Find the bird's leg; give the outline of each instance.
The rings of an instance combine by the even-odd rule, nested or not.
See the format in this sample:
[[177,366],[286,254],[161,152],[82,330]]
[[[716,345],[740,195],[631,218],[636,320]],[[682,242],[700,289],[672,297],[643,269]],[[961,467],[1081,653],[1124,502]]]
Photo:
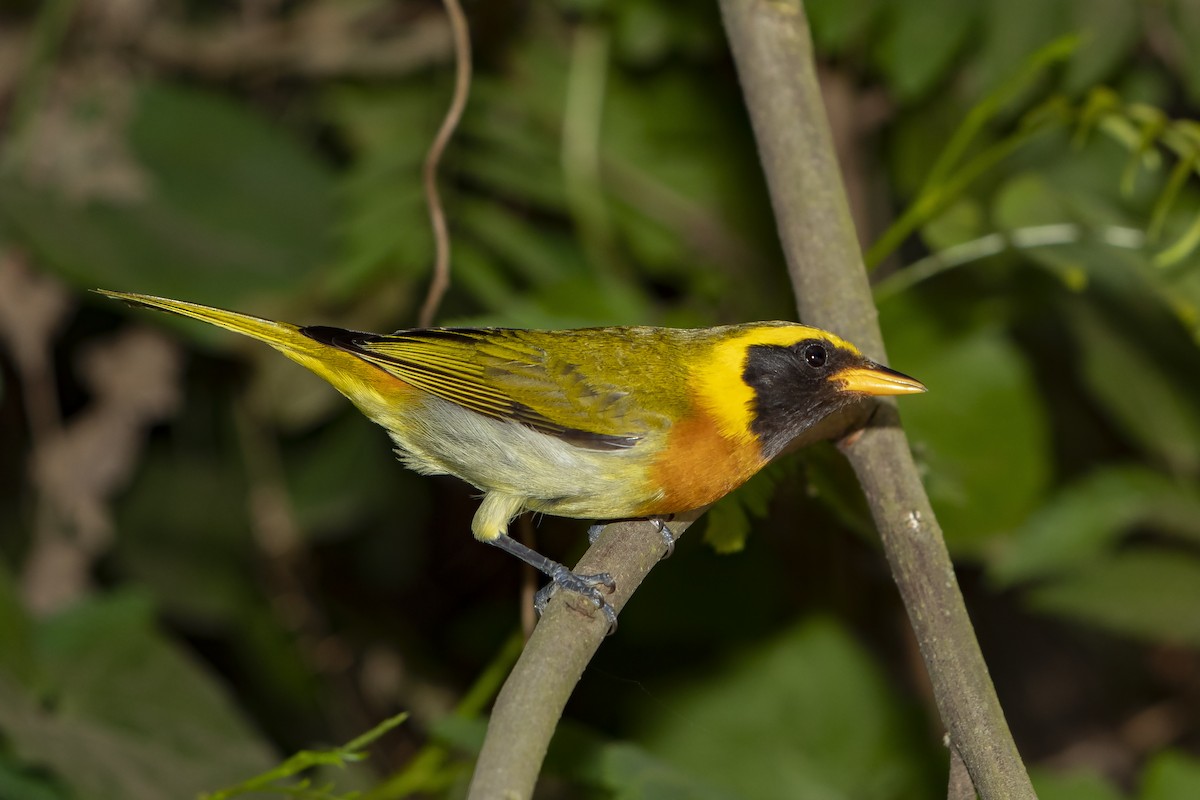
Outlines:
[[587,538],[589,542],[589,545],[595,545],[607,523],[597,523],[590,526],[587,531]]
[[608,593],[615,591],[616,583],[609,573],[579,574],[527,547],[506,534],[485,541],[520,559],[549,577],[552,582],[535,594],[535,608],[541,613],[555,590],[559,588],[584,596],[590,600],[603,612],[609,623],[609,634],[617,629],[617,617],[615,611],[605,600],[599,588],[604,587]]

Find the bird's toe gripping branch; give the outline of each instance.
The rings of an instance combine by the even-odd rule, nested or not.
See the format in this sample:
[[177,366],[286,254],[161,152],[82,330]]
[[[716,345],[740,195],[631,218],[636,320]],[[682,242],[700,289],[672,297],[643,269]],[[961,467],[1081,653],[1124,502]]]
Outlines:
[[617,587],[615,581],[609,573],[587,574],[577,574],[561,566],[561,571],[551,575],[551,582],[538,591],[534,600],[535,609],[540,616],[555,592],[560,589],[582,595],[592,601],[604,614],[609,624],[608,636],[615,632],[618,624],[616,612],[603,596],[602,587],[606,593],[613,593]]
[[615,611],[605,599],[603,594],[615,592],[616,582],[609,573],[589,574],[580,574],[573,572],[565,566],[546,557],[506,535],[501,535],[487,542],[520,559],[549,577],[552,581],[535,595],[535,607],[540,615],[553,593],[559,588],[584,596],[603,612],[609,624],[608,634],[613,633],[617,627],[617,616]]
[[664,560],[671,557],[674,554],[676,538],[666,523],[674,517],[660,518],[662,517],[654,517],[649,520],[655,527],[662,537],[666,549],[660,559]]

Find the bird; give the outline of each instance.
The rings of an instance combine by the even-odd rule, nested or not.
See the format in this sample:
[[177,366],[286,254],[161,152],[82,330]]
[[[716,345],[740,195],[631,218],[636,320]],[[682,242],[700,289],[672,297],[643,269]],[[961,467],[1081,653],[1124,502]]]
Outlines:
[[382,335],[320,325],[299,326],[164,297],[99,289],[95,292],[136,306],[171,312],[262,341],[325,380],[390,435],[400,461],[422,475],[455,475],[483,492],[470,526],[475,538],[519,558],[550,578],[537,600],[540,609],[555,588],[586,596],[616,627],[616,615],[603,596],[616,588],[609,573],[578,574],[509,536],[509,523],[525,510],[588,520],[651,519],[671,551],[674,539],[666,523],[673,515],[707,506],[737,488],[828,415],[868,397],[926,392],[922,382],[868,359],[857,347],[832,333],[790,321],[766,321],[690,329],[642,326],[542,330],[490,327],[437,327],[405,329]]

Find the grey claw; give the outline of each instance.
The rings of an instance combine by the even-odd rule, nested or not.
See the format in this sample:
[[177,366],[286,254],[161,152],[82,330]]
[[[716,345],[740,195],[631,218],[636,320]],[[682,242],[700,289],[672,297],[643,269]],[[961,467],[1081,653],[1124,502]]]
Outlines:
[[610,636],[614,634],[618,628],[617,614],[610,604],[605,602],[599,607],[606,617],[609,624],[605,635]]
[[542,616],[549,601],[558,587],[557,583],[550,582],[540,589],[534,596],[534,608],[539,618]]
[[650,520],[662,536],[666,549],[665,553],[660,560],[664,560],[671,557],[675,549],[675,538],[663,519],[659,518],[653,518]]

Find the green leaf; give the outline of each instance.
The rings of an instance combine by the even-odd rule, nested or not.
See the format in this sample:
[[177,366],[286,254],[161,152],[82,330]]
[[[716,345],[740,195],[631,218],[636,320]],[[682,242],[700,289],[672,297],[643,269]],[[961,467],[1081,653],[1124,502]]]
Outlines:
[[981,95],[988,92],[1010,78],[1014,65],[1024,63],[1041,47],[1069,30],[1065,3],[1049,3],[1042,0],[989,0],[983,4],[980,23],[981,41],[973,57],[972,84]]
[[1193,255],[1200,246],[1200,219],[1195,219],[1183,234],[1155,255],[1154,262],[1157,267],[1164,269],[1176,266]]
[[43,691],[34,696],[0,675],[0,725],[15,754],[27,763],[48,768],[78,796],[93,800],[158,800],[165,797],[191,797],[204,789],[268,767],[273,759],[268,748],[246,725],[223,690],[191,658],[154,630],[149,605],[139,597],[127,594],[92,601],[43,624],[38,631]]
[[1019,350],[994,326],[983,326],[965,334],[932,330],[922,307],[894,297],[881,306],[881,316],[893,364],[927,384],[928,394],[902,401],[901,413],[915,450],[926,470],[925,483],[950,545],[966,553],[983,546],[991,536],[1018,527],[1040,501],[1049,479],[1050,455],[1047,416],[1028,366]]
[[577,782],[611,792],[614,800],[686,800],[693,797],[699,800],[735,800],[735,796],[711,784],[704,778],[676,768],[636,744],[611,741],[580,726],[568,723],[558,727],[546,758],[546,771]]
[[843,629],[830,620],[812,620],[753,650],[714,674],[700,677],[659,699],[640,739],[648,750],[690,774],[747,799],[785,797],[869,800],[929,797],[936,791],[926,768],[937,755],[915,744],[929,739],[905,712],[873,662]]
[[238,618],[245,610],[254,585],[246,566],[252,553],[244,474],[215,458],[182,455],[180,450],[154,448],[148,451],[141,469],[118,507],[117,517],[120,534],[115,545],[116,563],[122,576],[151,591],[158,605],[174,615],[207,626]]
[[792,459],[779,459],[761,470],[741,487],[712,507],[704,516],[706,523],[703,539],[719,554],[729,554],[742,551],[751,529],[751,518],[761,519],[767,515],[770,503],[779,484],[797,473],[797,462]]
[[996,194],[992,210],[992,218],[997,227],[1007,231],[1032,226],[1066,222],[1074,220],[1067,206],[1044,175],[1036,173],[1022,173],[1008,180]]
[[35,187],[15,181],[0,183],[0,216],[45,263],[82,286],[106,285],[232,306],[251,294],[297,287],[331,256],[332,177],[328,168],[285,132],[222,96],[169,85],[149,84],[139,92],[127,133],[127,146],[145,176],[143,196],[122,200],[76,201],[51,187]]
[[1180,158],[1172,168],[1167,182],[1155,202],[1147,228],[1147,238],[1153,243],[1158,243],[1165,224],[1181,192],[1193,176],[1200,156],[1200,151]]
[[[1173,28],[1179,41],[1191,42],[1200,37],[1200,6],[1186,0],[1176,0],[1167,5],[1173,18]],[[1181,76],[1188,94],[1193,102],[1200,100],[1200,51],[1193,47],[1185,47],[1180,50],[1181,63]]]
[[25,766],[8,754],[0,752],[0,798],[15,800],[70,800],[70,796],[62,784],[43,771]]
[[751,529],[750,511],[747,506],[737,500],[731,495],[715,505],[705,515],[705,527],[703,539],[719,554],[732,554],[743,550]]
[[403,723],[409,714],[404,712],[385,719],[370,730],[344,745],[328,750],[298,752],[280,764],[260,774],[230,787],[201,795],[201,800],[223,800],[248,794],[269,791],[289,795],[297,788],[304,788],[308,785],[304,781],[288,786],[280,786],[280,782],[297,776],[304,772],[320,767],[343,767],[367,758],[366,748],[388,732]]
[[1111,418],[1133,441],[1181,474],[1194,475],[1200,472],[1200,412],[1181,383],[1182,376],[1177,376],[1178,365],[1169,368],[1158,360],[1152,348],[1110,324],[1088,305],[1078,303],[1070,306],[1067,318],[1080,350],[1079,362],[1083,378],[1094,396]]
[[878,52],[878,60],[888,82],[902,100],[912,100],[924,94],[945,74],[953,58],[964,44],[976,19],[977,5],[956,0],[924,0],[918,3],[891,3],[889,9],[893,18]]
[[[1070,57],[1078,45],[1077,37],[1069,35],[1051,41],[1023,60],[1015,71],[998,86],[988,92],[974,104],[942,147],[935,164],[931,167],[921,190],[922,195],[942,189],[948,184],[954,183],[952,176],[955,170],[965,169],[970,162],[966,158],[971,146],[990,125],[1006,112],[1007,108],[1024,95],[1054,65]],[[1023,125],[1031,125],[1027,114]]]
[[613,29],[617,48],[623,60],[640,65],[650,65],[668,55],[674,28],[673,14],[675,10],[647,0],[626,0],[626,2],[615,4],[616,20]]
[[30,685],[35,675],[32,629],[23,607],[16,585],[5,563],[0,560],[0,673],[6,674],[21,684]]
[[455,164],[472,179],[491,189],[503,197],[552,212],[558,212],[567,205],[561,169],[557,161],[549,159],[547,151],[540,151],[537,158],[522,157],[523,153],[516,153],[498,148],[494,150],[483,149],[467,151],[456,156]]
[[1200,796],[1200,760],[1190,755],[1174,751],[1166,751],[1155,756],[1144,770],[1138,800],[1175,800]]
[[1109,79],[1130,54],[1141,37],[1141,14],[1136,0],[1071,0],[1069,5],[1073,28],[1082,34],[1080,46],[1068,67],[1064,80],[1064,88],[1070,93],[1078,93]]
[[625,2],[606,4],[616,18],[612,26],[618,52],[622,61],[636,67],[655,67],[675,51],[691,56],[708,56],[723,45],[717,7],[711,4],[678,4],[666,6],[654,0],[625,0]]
[[338,294],[350,297],[366,282],[384,271],[394,277],[421,276],[430,269],[434,253],[426,203],[414,170],[410,172],[372,164],[366,160],[343,176],[340,192],[344,208],[338,223],[338,234],[341,240],[343,256],[334,266],[331,283]]
[[982,235],[984,222],[982,209],[978,201],[971,198],[962,198],[948,207],[921,228],[921,235],[928,247],[934,251],[942,250],[974,239]]
[[[385,273],[392,280],[426,274],[433,260],[433,241],[421,179],[422,164],[445,109],[449,87],[441,81],[423,80],[380,88],[376,86],[337,86],[322,97],[322,109],[329,124],[343,136],[355,156],[352,164],[340,176],[337,191],[340,199],[336,228],[340,246],[339,258],[330,265],[329,286],[335,296],[351,300],[371,280]],[[443,181],[446,206],[452,207],[453,193]],[[457,151],[453,145],[446,157],[449,163]]]
[[614,800],[702,800],[734,800],[734,796],[710,785],[705,781],[678,770],[653,757],[637,746],[626,743],[613,743],[602,748],[592,756],[588,763],[582,765],[594,782],[612,792]]
[[819,501],[840,523],[865,541],[874,543],[878,541],[878,534],[865,498],[850,464],[832,442],[822,442],[803,449],[799,455],[799,459],[803,466],[807,495]]
[[580,251],[573,237],[561,234],[551,234],[490,201],[472,200],[461,202],[458,211],[458,223],[469,236],[483,247],[501,257],[523,277],[534,284],[547,284],[579,274],[584,266]]
[[[736,796],[712,785],[708,781],[676,768],[636,744],[612,740],[570,720],[563,720],[556,729],[544,761],[543,774],[604,791],[615,800],[736,800]],[[451,715],[437,721],[432,733],[440,743],[468,753],[478,753],[487,734],[486,720],[464,718]]]
[[1099,469],[1061,491],[1031,517],[1006,544],[1002,557],[989,570],[991,577],[1007,584],[1055,573],[1064,573],[1103,556],[1112,550],[1117,539],[1135,525],[1147,525],[1158,531],[1180,534],[1200,543],[1200,489],[1141,466],[1126,466]]
[[[601,135],[602,175],[606,191],[619,202],[620,213],[613,213],[614,233],[628,240],[642,266],[692,283],[697,273],[724,265],[740,282],[755,278],[760,262],[744,241],[751,231],[775,236],[767,227],[771,216],[759,191],[747,191],[746,177],[760,168],[746,158],[754,152],[740,120],[726,112],[725,100],[734,100],[714,90],[713,83],[695,72],[671,69],[650,82],[617,74],[611,76]],[[677,243],[662,242],[662,233]],[[702,139],[695,136],[696,130],[706,131]]]
[[846,48],[862,35],[877,16],[881,6],[879,0],[860,0],[856,2],[845,2],[845,0],[809,0],[803,5],[812,30],[814,42],[822,53],[836,53]]
[[453,320],[453,324],[510,326],[533,328],[567,328],[603,325],[630,325],[643,324],[653,313],[644,294],[632,283],[601,274],[583,272],[538,288],[535,294],[526,293],[492,314]]
[[1066,773],[1051,772],[1044,769],[1030,769],[1030,776],[1039,800],[1121,800],[1125,796],[1100,774],[1082,771]]
[[1152,640],[1200,646],[1200,616],[1195,612],[1200,606],[1200,561],[1184,552],[1148,548],[1123,552],[1113,558],[1081,568],[1070,575],[1047,585],[1029,591],[1026,596],[1031,606],[1039,610],[1107,628],[1116,632]]
[[405,523],[390,535],[419,540],[406,542],[406,546],[417,548],[410,563],[389,565],[395,587],[402,587],[406,575],[420,568],[421,560],[416,555],[426,543],[418,536],[408,536],[403,532],[424,530],[430,515],[430,503],[427,481],[399,463],[389,446],[389,440],[383,429],[367,420],[354,409],[347,409],[332,422],[310,433],[282,454],[293,513],[304,532],[309,535],[338,537],[370,521],[363,518],[373,510],[380,515],[379,524],[388,524],[385,515],[388,510],[404,509]]

